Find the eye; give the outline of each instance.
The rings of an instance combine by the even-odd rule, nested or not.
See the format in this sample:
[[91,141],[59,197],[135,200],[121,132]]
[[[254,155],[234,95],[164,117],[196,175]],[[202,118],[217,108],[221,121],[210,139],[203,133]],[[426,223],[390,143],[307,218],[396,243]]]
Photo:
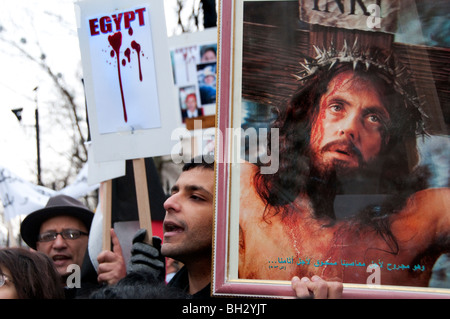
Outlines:
[[365,122],[366,120],[367,125],[377,128],[383,127],[386,128],[389,123],[390,119],[388,114],[384,107],[370,107],[365,110],[363,116]]
[[200,196],[193,194],[189,197],[192,199],[196,201],[204,201],[204,198]]
[[369,118],[369,121],[376,123],[382,122],[381,121],[381,120],[379,116],[378,115],[372,114],[373,115],[369,115],[368,120]]
[[387,129],[387,127],[389,120],[384,117],[383,115],[376,113],[369,113],[366,118],[369,125],[378,129]]
[[68,230],[64,232],[65,238],[70,239],[75,239],[79,237],[80,233],[79,231],[75,230]]
[[343,110],[343,106],[339,104],[331,104],[329,107],[329,108],[332,112],[336,112],[336,113],[341,111]]
[[2,273],[0,273],[0,287],[2,287],[9,282],[12,283],[12,282],[11,278],[6,275]]
[[43,233],[38,236],[38,241],[40,241],[45,242],[54,240],[56,237],[57,236],[55,232],[45,232],[47,233]]

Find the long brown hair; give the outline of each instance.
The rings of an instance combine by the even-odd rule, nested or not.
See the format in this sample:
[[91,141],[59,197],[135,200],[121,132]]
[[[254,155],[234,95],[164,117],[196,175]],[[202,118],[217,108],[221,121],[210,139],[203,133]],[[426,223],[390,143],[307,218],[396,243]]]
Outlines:
[[0,268],[9,270],[19,299],[64,299],[64,289],[61,281],[61,277],[55,268],[52,260],[43,253],[27,250],[23,248],[5,248],[0,250]]

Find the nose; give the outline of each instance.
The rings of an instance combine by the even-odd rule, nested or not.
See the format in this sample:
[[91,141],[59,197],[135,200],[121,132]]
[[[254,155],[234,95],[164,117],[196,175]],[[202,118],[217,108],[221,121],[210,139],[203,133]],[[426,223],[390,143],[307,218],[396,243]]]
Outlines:
[[55,240],[53,242],[53,247],[56,248],[61,248],[66,247],[67,244],[65,239],[63,238],[61,234],[57,234],[57,236]]
[[173,212],[177,212],[180,210],[181,206],[179,202],[179,195],[177,192],[176,194],[172,194],[164,203],[164,208],[166,211],[167,212],[171,211]]
[[360,122],[359,117],[355,114],[351,114],[341,121],[339,128],[339,133],[338,131],[339,136],[344,136],[348,138],[353,142],[355,142],[359,137]]

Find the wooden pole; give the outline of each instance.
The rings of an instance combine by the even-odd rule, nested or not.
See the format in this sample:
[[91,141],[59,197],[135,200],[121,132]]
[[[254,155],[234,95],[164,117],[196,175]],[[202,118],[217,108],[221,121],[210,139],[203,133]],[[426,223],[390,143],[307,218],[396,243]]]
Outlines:
[[144,157],[139,159],[133,159],[133,166],[135,182],[138,209],[140,228],[145,228],[147,231],[147,236],[143,241],[147,243],[152,244],[152,230],[151,217],[150,204],[147,183],[145,163]]
[[111,236],[110,232],[111,226],[111,221],[112,199],[112,180],[110,180],[101,183],[101,206],[103,217],[103,231],[102,246],[102,250],[111,250]]

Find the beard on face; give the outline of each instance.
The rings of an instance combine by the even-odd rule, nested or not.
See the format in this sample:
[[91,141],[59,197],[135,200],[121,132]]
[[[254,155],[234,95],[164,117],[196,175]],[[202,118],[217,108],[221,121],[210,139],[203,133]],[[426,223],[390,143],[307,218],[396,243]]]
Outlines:
[[[310,154],[310,167],[306,190],[314,208],[314,213],[316,217],[325,217],[335,218],[334,207],[334,199],[337,194],[366,194],[377,193],[377,189],[379,184],[379,178],[381,174],[381,164],[382,160],[372,160],[368,162],[364,161],[360,152],[356,147],[344,142],[331,142],[323,147],[320,151],[320,154]],[[348,162],[334,158],[325,162],[321,154],[327,151],[338,149],[338,148],[350,155],[358,159],[358,166],[350,166]]]
[[358,164],[357,166],[349,166],[348,162],[337,159],[333,159],[325,162],[316,160],[317,158],[313,156],[310,162],[310,170],[309,179],[311,183],[323,185],[323,187],[332,187],[336,188],[336,192],[341,194],[356,193],[364,194],[373,193],[377,193],[377,189],[381,175],[383,165],[384,161],[382,157],[368,161],[368,162],[359,157]]
[[[366,164],[359,149],[350,141],[344,140],[337,140],[328,143],[319,150],[317,151],[311,151],[311,164],[316,173],[323,176],[326,180],[327,175],[334,174],[338,176],[344,176],[355,173],[354,172],[364,168]],[[350,162],[335,158],[326,161],[323,155],[327,152],[334,152],[343,154],[350,157],[355,158],[358,164],[356,167],[350,165]]]

